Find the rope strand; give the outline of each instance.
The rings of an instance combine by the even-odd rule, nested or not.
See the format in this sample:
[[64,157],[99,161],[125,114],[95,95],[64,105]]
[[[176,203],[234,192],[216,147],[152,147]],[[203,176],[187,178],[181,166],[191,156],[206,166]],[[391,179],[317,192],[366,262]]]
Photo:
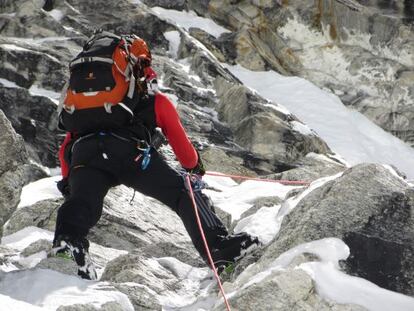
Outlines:
[[237,179],[252,180],[264,182],[281,183],[279,184],[290,185],[309,185],[310,183],[311,182],[304,181],[298,180],[300,181],[288,180],[277,180],[261,178],[254,177],[250,177],[238,175],[233,175],[229,174],[217,173],[208,171],[204,174],[206,175],[220,177],[228,177]]
[[227,299],[220,279],[214,264],[214,262],[211,255],[206,237],[202,226],[194,196],[189,176],[188,173],[185,177],[187,183],[188,189],[195,213],[198,226],[202,237],[208,258],[211,267],[213,271],[224,300],[224,302],[228,311],[231,311],[231,309]]

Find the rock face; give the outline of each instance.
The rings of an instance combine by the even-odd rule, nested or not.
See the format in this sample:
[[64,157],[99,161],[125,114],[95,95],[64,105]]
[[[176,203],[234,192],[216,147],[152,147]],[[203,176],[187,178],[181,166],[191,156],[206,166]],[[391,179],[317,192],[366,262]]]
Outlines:
[[[266,174],[268,178],[312,181],[345,171],[343,175],[308,193],[308,188],[292,190],[284,200],[276,196],[261,197],[250,203],[254,206],[241,217],[246,218],[266,206],[281,208],[278,213],[287,213],[295,199],[304,196],[284,220],[279,233],[267,248],[260,249],[240,263],[229,281],[233,281],[241,270],[254,262],[257,270],[297,244],[327,237],[340,237],[350,246],[351,256],[341,265],[348,273],[361,276],[383,287],[414,296],[414,249],[413,190],[401,179],[380,165],[361,165],[346,170],[345,165],[334,158],[328,146],[294,116],[245,87],[220,63],[241,64],[253,70],[274,69],[281,73],[301,75],[337,93],[347,105],[352,105],[409,142],[412,134],[412,30],[409,25],[408,7],[393,0],[395,24],[383,12],[378,1],[327,0],[311,2],[262,0],[141,1],[5,0],[0,9],[0,59],[3,65],[0,69],[0,227],[9,235],[31,225],[53,231],[56,211],[63,199],[47,200],[16,210],[23,185],[46,175],[31,160],[52,168],[58,165],[56,154],[60,138],[56,126],[56,99],[68,75],[67,65],[96,27],[120,33],[136,33],[148,42],[154,57],[153,66],[159,75],[160,89],[176,102],[184,126],[205,160],[207,169],[242,175]],[[176,214],[158,202],[137,194],[131,203],[133,191],[121,186],[111,190],[105,200],[102,218],[89,234],[92,256],[103,271],[102,284],[125,294],[136,310],[162,310],[168,304],[169,309],[192,308],[207,304],[211,310],[223,310],[219,302],[214,306],[204,299],[216,301],[216,292],[205,264],[198,256]],[[276,303],[271,310],[364,310],[359,306],[335,304],[320,297],[311,276],[293,266],[283,271],[273,271],[259,283],[245,288],[234,283],[226,283],[229,287],[238,285],[238,291],[229,301],[237,310],[269,310],[268,300]],[[186,31],[154,14],[144,3],[176,9],[189,9],[213,18],[233,31],[216,38],[195,27]],[[24,269],[29,257],[50,250],[50,240],[40,240],[19,251],[0,245],[0,263]],[[42,268],[73,275],[77,271],[73,263],[64,264],[61,259],[46,258],[30,271],[36,273]],[[89,304],[62,306],[58,310],[123,310],[118,302],[110,302],[99,307]],[[166,157],[174,164],[171,149],[163,148]],[[366,34],[371,35],[368,42],[362,40]],[[302,262],[318,259],[303,257]],[[229,227],[237,225],[226,220]],[[222,212],[223,220],[230,217]]]
[[[259,113],[258,108],[265,100],[242,89],[228,93],[220,91],[216,79],[237,85],[239,81],[218,63],[216,59],[204,50],[196,40],[176,27],[154,16],[145,5],[134,5],[126,0],[103,6],[99,1],[88,2],[87,6],[81,1],[62,2],[58,1],[49,1],[42,6],[41,2],[21,1],[15,3],[7,2],[1,12],[5,13],[2,19],[2,32],[14,39],[0,38],[0,57],[7,66],[0,69],[1,74],[21,88],[0,87],[0,106],[12,122],[14,128],[26,141],[31,157],[45,165],[52,167],[57,165],[56,153],[61,138],[56,131],[55,103],[44,96],[33,96],[27,89],[32,90],[38,88],[59,94],[68,74],[66,64],[81,49],[82,43],[91,33],[91,29],[100,27],[120,33],[136,33],[147,41],[154,55],[154,68],[159,72],[163,90],[167,92],[170,87],[177,96],[184,125],[195,139],[204,138],[225,150],[227,156],[240,158],[249,169],[256,172],[276,173],[293,167],[287,163],[292,160],[299,160],[309,152],[324,153],[330,152],[327,146],[315,136],[311,137],[298,132],[288,123],[296,118],[291,115],[287,116],[264,108]],[[233,37],[214,38],[194,28],[189,32],[202,41],[211,40],[210,48],[214,51],[216,45],[216,55],[222,54],[221,61],[238,54],[226,45]],[[168,42],[162,34],[167,31],[176,31],[179,35],[180,41],[177,58],[186,58],[190,65],[190,70],[196,74],[192,76],[181,66],[167,58]],[[236,110],[230,106],[230,97],[238,95],[237,91],[243,95],[244,114],[248,106],[250,116],[245,116],[243,126],[235,127],[229,115]],[[199,3],[188,2],[186,6],[203,11],[214,4],[207,2]],[[168,6],[177,8],[183,6],[185,2],[175,2],[159,1],[150,5]],[[122,14],[122,23],[114,15],[112,19],[103,18],[110,11]],[[206,114],[206,108],[223,111],[217,116]],[[54,37],[58,39],[37,40],[31,41],[24,38],[35,37]],[[265,149],[263,142],[267,139],[274,141],[274,147]],[[247,137],[246,127],[254,127],[253,135]],[[262,39],[272,34],[263,31],[260,35]],[[261,135],[265,131],[274,133],[272,137]],[[264,56],[269,62],[278,63],[274,58]],[[20,17],[14,20],[6,14],[15,14]],[[194,109],[199,112],[195,121],[193,114]],[[281,51],[278,45],[270,50]],[[51,12],[61,12],[62,18]],[[264,55],[268,49],[262,44]],[[246,50],[241,44],[238,49]],[[242,58],[238,57],[237,61],[243,62]],[[249,32],[248,36],[256,35]]]
[[314,190],[299,202],[294,210],[284,218],[282,227],[277,237],[267,249],[261,260],[269,260],[275,258],[283,252],[299,244],[327,237],[337,237],[344,240],[350,248],[351,254],[345,265],[348,271],[365,278],[385,288],[411,295],[414,295],[414,247],[413,189],[399,177],[392,174],[388,169],[378,165],[370,164],[361,164],[345,171],[342,176],[335,179]]
[[0,107],[11,122],[15,131],[22,136],[26,144],[27,151],[30,157],[40,163],[46,166],[52,167],[56,166],[58,145],[60,138],[57,131],[57,123],[56,104],[49,99],[42,96],[31,96],[29,92],[23,88],[9,88],[0,86],[0,99],[1,97]]
[[0,234],[2,231],[2,226],[8,219],[16,208],[19,202],[22,187],[29,182],[45,176],[44,172],[36,166],[29,164],[28,157],[22,138],[18,135],[16,133],[2,111],[0,109],[0,134],[2,132],[0,144],[0,156],[1,160],[0,167]]
[[288,168],[290,163],[302,158],[307,154],[311,152],[321,153],[325,154],[330,152],[328,146],[314,134],[305,135],[294,128],[294,122],[298,122],[298,119],[291,115],[286,115],[259,96],[243,86],[227,84],[219,81],[220,86],[219,90],[220,102],[218,108],[219,117],[228,123],[234,134],[235,142],[252,152],[272,161],[275,167],[278,163]]
[[38,202],[30,206],[25,207],[17,210],[13,213],[6,224],[3,229],[5,235],[9,235],[18,231],[28,226],[34,226],[52,231],[54,231],[55,227],[55,223],[57,212],[57,210],[64,201],[61,199],[54,200],[46,200]]
[[0,175],[3,175],[7,170],[14,169],[18,166],[24,164],[27,160],[27,154],[21,137],[16,134],[12,127],[10,123],[2,111],[0,111],[0,128],[2,135],[2,139],[0,143],[0,155],[2,159],[0,166]]
[[[272,69],[284,74],[292,74],[302,76],[340,96],[344,104],[352,107],[364,114],[374,122],[386,130],[414,146],[413,122],[414,116],[414,93],[413,84],[414,56],[413,5],[412,1],[345,1],[341,0],[299,1],[255,1],[251,0],[235,1],[227,1],[211,0],[208,5],[208,11],[198,10],[199,14],[208,15],[221,24],[233,31],[231,36],[227,35],[212,41],[198,35],[198,39],[207,45],[214,45],[230,64],[236,62],[252,70],[263,70]],[[233,50],[231,55],[225,50]]]

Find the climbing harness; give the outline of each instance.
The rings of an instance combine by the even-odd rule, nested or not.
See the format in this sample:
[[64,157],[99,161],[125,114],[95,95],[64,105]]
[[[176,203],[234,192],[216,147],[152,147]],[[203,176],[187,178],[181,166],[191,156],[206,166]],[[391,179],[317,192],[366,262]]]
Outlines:
[[153,149],[158,150],[162,145],[166,143],[166,139],[162,132],[159,128],[156,128],[154,134],[150,137],[150,141],[149,143],[143,140],[139,141],[136,148],[142,152],[133,160],[138,163],[138,160],[142,158],[141,165],[142,170],[146,169],[150,163],[151,159],[151,150]]

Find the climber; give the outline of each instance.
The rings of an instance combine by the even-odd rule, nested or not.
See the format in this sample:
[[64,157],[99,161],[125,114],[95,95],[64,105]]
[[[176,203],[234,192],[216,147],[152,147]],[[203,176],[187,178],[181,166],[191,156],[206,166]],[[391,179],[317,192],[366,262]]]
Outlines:
[[[88,252],[89,243],[86,237],[90,229],[100,220],[104,198],[110,188],[122,184],[158,200],[174,210],[181,219],[196,249],[207,264],[207,256],[196,220],[193,206],[184,182],[183,174],[169,166],[157,149],[160,135],[156,128],[160,128],[185,171],[197,180],[201,179],[205,172],[201,157],[188,138],[174,106],[166,95],[159,92],[156,87],[156,75],[150,66],[151,62],[151,55],[145,42],[136,36],[120,37],[100,30],[85,45],[83,50],[71,63],[71,75],[59,112],[59,126],[67,132],[66,137],[59,150],[59,159],[61,163],[62,180],[58,182],[58,188],[66,199],[58,211],[52,254],[63,257],[69,256],[75,260],[79,267],[78,274],[85,279],[96,279],[96,273]],[[216,268],[220,271],[228,264],[234,262],[248,251],[253,249],[260,244],[257,238],[244,233],[230,235],[216,214],[208,197],[200,191],[196,191],[197,208]],[[110,49],[113,60],[104,60],[101,51]],[[106,97],[103,101],[98,96],[112,96],[110,106]],[[123,94],[107,94],[117,89]],[[104,62],[110,64],[105,73],[103,66]],[[118,68],[122,75],[116,76]],[[103,62],[99,66],[95,66],[97,62]],[[119,99],[119,103],[114,99],[117,95]],[[128,55],[126,62],[124,55]],[[103,81],[99,85],[101,76]]]

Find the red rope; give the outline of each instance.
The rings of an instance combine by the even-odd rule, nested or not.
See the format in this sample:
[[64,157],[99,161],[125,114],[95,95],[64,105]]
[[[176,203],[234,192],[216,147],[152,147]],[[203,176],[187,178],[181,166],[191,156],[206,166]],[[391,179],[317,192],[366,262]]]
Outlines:
[[205,235],[201,222],[199,215],[192,188],[190,180],[189,175],[185,176],[188,187],[195,212],[197,223],[202,237],[208,258],[216,279],[218,283],[220,291],[221,291],[226,307],[228,311],[231,311],[231,309],[225,294],[221,281],[219,277],[213,261]]
[[252,180],[264,182],[281,183],[279,184],[290,185],[308,185],[311,183],[306,181],[282,180],[278,180],[259,178],[251,177],[236,175],[224,174],[220,173],[216,173],[208,171],[204,174],[206,175],[222,177],[228,177],[237,179]]

